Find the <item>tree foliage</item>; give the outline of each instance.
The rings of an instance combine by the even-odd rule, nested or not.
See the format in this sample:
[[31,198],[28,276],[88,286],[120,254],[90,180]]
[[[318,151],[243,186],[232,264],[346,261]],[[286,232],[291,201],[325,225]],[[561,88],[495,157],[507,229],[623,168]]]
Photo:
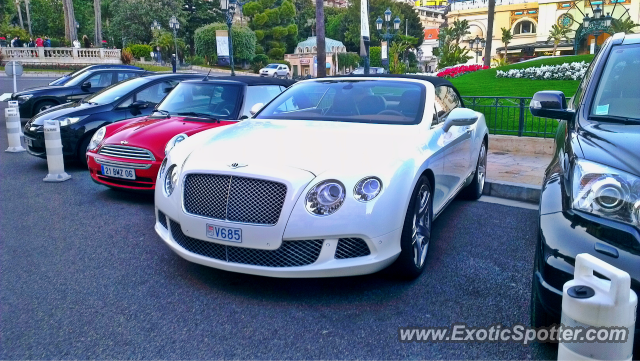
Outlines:
[[553,24],[548,37],[547,42],[553,41],[554,47],[552,51],[554,56],[556,55],[556,51],[559,44],[564,38],[568,43],[570,40],[568,35],[574,31],[569,28],[561,27],[556,24]]
[[249,17],[249,26],[255,33],[260,52],[268,54],[270,58],[278,59],[282,59],[287,49],[292,52],[297,42],[298,32],[298,28],[295,23],[296,12],[296,8],[291,0],[284,0],[277,5],[275,1],[271,0],[255,0],[248,3],[243,6],[243,15]]
[[[217,61],[216,30],[228,30],[227,24],[222,23],[214,23],[202,27],[196,30],[194,38],[195,42],[195,51],[197,55],[206,58],[209,64],[215,64]],[[240,61],[250,61],[255,57],[256,43],[256,35],[252,30],[245,26],[234,26],[232,32],[234,59]]]
[[464,36],[468,35],[469,26],[467,20],[455,20],[452,27],[440,29],[438,37],[440,45],[439,47],[434,49],[434,53],[439,59],[438,67],[441,68],[465,63],[473,57],[468,55],[470,49],[460,47],[460,42]]
[[358,54],[354,53],[338,53],[337,56],[338,64],[338,68],[341,72],[342,71],[348,68],[354,68],[358,66],[360,61],[360,57]]
[[144,44],[131,44],[128,48],[129,50],[132,54],[134,58],[138,59],[144,57],[148,59],[150,59],[150,54],[153,50],[152,46]]
[[382,60],[381,55],[382,57],[382,52],[381,47],[370,47],[369,55],[370,59],[370,66],[373,67],[382,67]]
[[640,24],[635,23],[632,19],[628,17],[625,20],[615,19],[612,20],[611,27],[614,33],[617,33],[622,32],[626,34],[632,34],[636,32],[632,31],[637,27],[640,26]]

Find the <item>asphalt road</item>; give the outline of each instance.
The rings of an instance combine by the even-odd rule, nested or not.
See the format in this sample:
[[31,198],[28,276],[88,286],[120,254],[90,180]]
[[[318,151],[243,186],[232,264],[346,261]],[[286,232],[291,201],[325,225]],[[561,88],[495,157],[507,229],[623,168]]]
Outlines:
[[534,210],[481,202],[456,201],[434,222],[433,237],[424,275],[412,282],[400,282],[387,272],[358,277],[302,280],[275,279],[230,273],[186,262],[168,249],[154,232],[153,198],[111,190],[92,182],[86,171],[74,165],[66,168],[72,179],[62,183],[43,183],[47,170],[46,161],[24,153],[6,154],[7,141],[4,121],[0,121],[0,359],[397,359],[556,359],[553,349],[544,346],[494,343],[398,343],[398,326],[447,326],[461,322],[474,326],[527,324],[536,218]]

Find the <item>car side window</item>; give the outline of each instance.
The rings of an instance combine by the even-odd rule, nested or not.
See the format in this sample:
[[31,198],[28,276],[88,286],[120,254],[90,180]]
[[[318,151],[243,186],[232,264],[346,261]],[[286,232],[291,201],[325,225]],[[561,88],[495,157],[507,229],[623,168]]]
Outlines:
[[157,83],[150,86],[136,93],[135,97],[135,101],[142,101],[153,104],[157,104],[167,95],[166,89],[173,87],[172,83],[168,81],[164,81],[166,82]]
[[448,86],[436,86],[435,89],[435,113],[433,123],[433,125],[443,123],[446,117],[452,110],[461,106],[461,102],[459,98],[454,89]]
[[246,92],[244,109],[241,116],[251,116],[250,111],[253,106],[258,103],[262,103],[265,104],[281,93],[280,86],[276,85],[263,85],[259,86],[248,86]]
[[[577,89],[575,94],[572,99],[571,106],[572,110],[577,110],[585,94],[586,88],[587,88],[594,70],[603,52],[604,51],[599,51],[593,59]],[[601,45],[604,47],[605,44]]]
[[91,76],[83,82],[90,82],[92,88],[101,87],[106,87],[110,85],[111,85],[112,77],[113,77],[113,73],[109,72],[103,72],[105,73],[101,73],[95,74]]
[[133,77],[136,76],[136,73],[126,72],[118,72],[117,75],[117,81],[115,82],[119,82]]

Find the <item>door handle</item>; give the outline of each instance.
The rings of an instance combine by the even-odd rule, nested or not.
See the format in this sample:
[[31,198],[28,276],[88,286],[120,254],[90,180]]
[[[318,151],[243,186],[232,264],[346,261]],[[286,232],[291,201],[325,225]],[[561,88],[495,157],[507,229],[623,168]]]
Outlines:
[[472,133],[472,129],[467,129],[466,132],[467,134],[471,134]]

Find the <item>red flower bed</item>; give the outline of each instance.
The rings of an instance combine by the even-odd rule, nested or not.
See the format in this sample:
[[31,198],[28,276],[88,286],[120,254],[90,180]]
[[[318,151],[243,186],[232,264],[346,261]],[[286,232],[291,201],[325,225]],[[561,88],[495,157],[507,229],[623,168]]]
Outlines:
[[447,69],[437,74],[438,77],[451,78],[467,73],[490,68],[489,66],[475,65],[463,65]]

